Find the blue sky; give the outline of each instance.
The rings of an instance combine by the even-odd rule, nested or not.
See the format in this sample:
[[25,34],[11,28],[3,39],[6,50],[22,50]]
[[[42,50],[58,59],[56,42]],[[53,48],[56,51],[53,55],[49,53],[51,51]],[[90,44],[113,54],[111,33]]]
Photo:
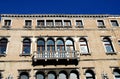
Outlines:
[[0,14],[120,14],[120,0],[1,0],[0,3]]

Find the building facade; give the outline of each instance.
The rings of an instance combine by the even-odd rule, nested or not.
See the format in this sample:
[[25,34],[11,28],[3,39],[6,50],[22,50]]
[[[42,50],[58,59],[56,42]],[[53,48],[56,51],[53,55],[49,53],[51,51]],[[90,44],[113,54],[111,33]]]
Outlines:
[[0,21],[0,79],[120,79],[120,16],[118,15],[83,15],[75,14],[77,15],[67,14],[1,14]]

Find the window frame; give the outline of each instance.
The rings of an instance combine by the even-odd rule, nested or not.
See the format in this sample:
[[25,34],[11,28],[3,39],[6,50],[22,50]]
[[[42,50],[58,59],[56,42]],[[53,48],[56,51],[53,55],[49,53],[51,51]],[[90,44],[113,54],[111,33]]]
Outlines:
[[[36,20],[36,28],[45,27],[45,20],[43,18],[42,20],[40,19],[38,20]],[[39,26],[38,23],[39,22],[44,22],[43,23],[43,25],[41,25],[41,23],[40,24]]]
[[[119,25],[118,20],[116,20],[112,19],[111,21],[110,19],[111,26],[114,27],[119,27]],[[113,25],[112,21],[116,22],[117,25]]]
[[[85,28],[83,27],[84,25],[83,20],[75,20],[75,26],[81,28]],[[83,25],[77,25],[77,22],[81,22],[79,23]]]
[[[88,43],[86,38],[80,38],[79,43],[80,49],[80,54],[83,55],[90,55],[90,53]],[[87,52],[82,52],[81,47],[82,46],[84,46],[84,48],[87,48]],[[86,43],[84,44],[80,44],[81,43]]]
[[[2,39],[0,39],[0,47],[3,48],[2,46],[6,47],[5,48],[5,51],[0,53],[0,56],[5,56],[7,53],[8,41],[8,39],[4,38],[2,38]],[[7,40],[6,41],[6,46],[5,43],[5,42],[3,42],[2,43],[3,43],[4,43],[5,44],[3,44],[1,46],[1,44],[1,40],[5,41],[3,40]],[[4,52],[5,52],[5,53],[4,54]]]
[[[33,20],[29,19],[25,19],[24,22],[24,28],[32,28],[33,22]],[[30,25],[26,25],[26,21],[31,21],[31,24]]]
[[[109,38],[111,37],[103,37],[102,39],[105,51],[106,54],[116,54],[114,46],[111,39]],[[108,45],[112,48],[112,52],[108,52],[106,48],[106,45]],[[105,46],[105,42],[106,42],[110,44],[106,44]],[[104,40],[108,40],[109,41],[104,41]]]
[[[24,38],[22,44],[22,51],[21,55],[23,56],[27,56],[31,55],[31,50],[32,46],[31,43],[31,39],[29,38]],[[24,54],[24,48],[25,48],[28,47],[30,52],[26,52],[28,53],[25,52]],[[30,41],[28,42],[23,42],[26,40]],[[27,44],[26,45],[26,43],[27,43]],[[28,43],[29,43],[29,44],[28,45]]]
[[[4,19],[3,22],[3,28],[10,28],[12,25],[12,20],[10,19]],[[5,21],[7,20],[10,21],[10,25],[5,25]],[[7,22],[7,24],[8,24],[8,23]]]
[[[100,20],[102,19],[98,20],[97,21],[97,27],[100,28],[106,28],[105,25],[105,24],[104,20]],[[102,25],[99,25],[99,22],[102,22]]]

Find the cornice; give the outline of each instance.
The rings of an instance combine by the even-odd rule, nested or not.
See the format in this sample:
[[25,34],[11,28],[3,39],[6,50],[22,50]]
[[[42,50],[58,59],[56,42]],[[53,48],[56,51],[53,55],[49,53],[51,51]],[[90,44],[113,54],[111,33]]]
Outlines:
[[120,15],[116,15],[102,14],[95,14],[91,15],[87,14],[1,14],[0,16],[3,17],[69,17],[69,18],[73,17],[78,18],[76,17],[80,18],[78,17],[85,18],[100,18],[113,17],[120,17]]

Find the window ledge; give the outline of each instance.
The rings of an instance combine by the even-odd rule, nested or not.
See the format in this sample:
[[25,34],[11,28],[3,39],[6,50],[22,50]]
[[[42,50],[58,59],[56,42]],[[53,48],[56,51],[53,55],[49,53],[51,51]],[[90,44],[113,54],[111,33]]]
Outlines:
[[31,29],[33,27],[31,26],[24,26],[24,28]]
[[116,52],[106,52],[106,55],[116,55],[118,53]]
[[91,55],[91,53],[89,52],[87,53],[80,53],[80,55]]
[[31,56],[33,54],[20,54],[20,56]]
[[82,25],[80,26],[74,26],[77,28],[84,28]]
[[102,26],[98,26],[99,30],[101,28],[106,28],[104,25]]
[[3,56],[5,57],[7,54],[0,54],[0,57]]
[[10,29],[12,27],[10,26],[2,26],[2,28],[6,29]]

